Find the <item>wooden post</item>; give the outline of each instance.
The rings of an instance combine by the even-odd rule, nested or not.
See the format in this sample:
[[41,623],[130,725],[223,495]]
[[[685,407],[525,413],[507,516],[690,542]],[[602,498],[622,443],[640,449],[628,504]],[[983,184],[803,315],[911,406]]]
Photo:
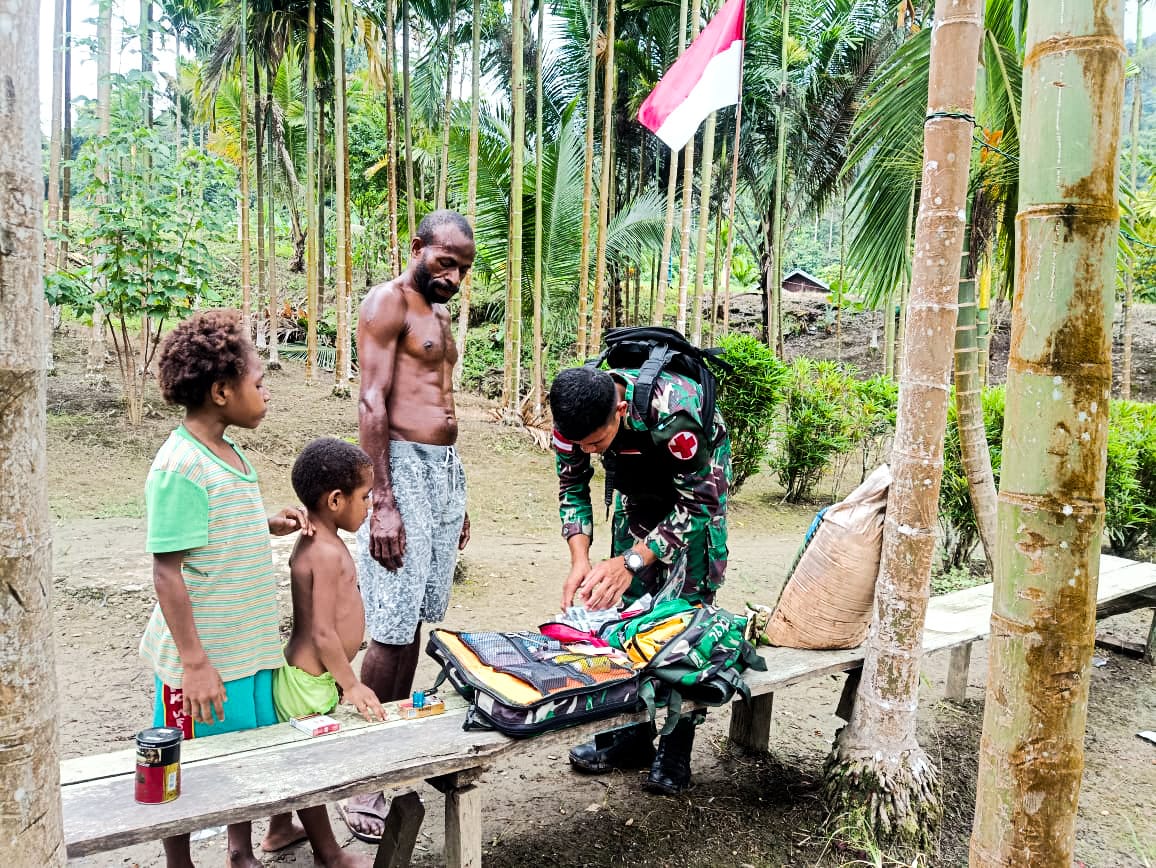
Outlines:
[[956,703],[961,703],[965,701],[967,691],[972,643],[968,642],[951,649],[950,660],[945,689],[945,698]]
[[1156,664],[1156,610],[1154,610],[1143,657],[1144,662],[1150,665]]
[[374,868],[403,868],[410,865],[420,828],[425,815],[425,808],[417,792],[410,791],[393,798],[385,821],[383,834],[374,863]]
[[729,738],[731,744],[751,753],[764,753],[768,752],[770,728],[772,719],[774,693],[768,693],[752,697],[750,701],[737,700],[731,704],[731,722]]
[[482,860],[481,813],[481,790],[473,784],[450,790],[445,795],[445,864],[450,868],[480,868]]
[[851,719],[855,700],[862,674],[861,666],[848,672],[835,713],[837,717],[849,723]]

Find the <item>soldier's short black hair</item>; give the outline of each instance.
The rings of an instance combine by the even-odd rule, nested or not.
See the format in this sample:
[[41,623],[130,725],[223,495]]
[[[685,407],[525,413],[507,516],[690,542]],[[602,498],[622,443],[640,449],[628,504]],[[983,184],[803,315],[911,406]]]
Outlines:
[[466,238],[472,241],[474,237],[473,230],[466,218],[458,212],[447,209],[441,209],[429,213],[421,220],[417,229],[417,235],[425,246],[433,243],[438,229],[447,225],[452,225],[461,231]]
[[549,400],[555,426],[563,437],[572,441],[583,440],[608,421],[617,403],[617,390],[613,378],[605,371],[589,367],[576,367],[560,371],[553,381],[549,394]]
[[309,509],[315,509],[323,496],[338,489],[348,496],[365,478],[366,468],[372,468],[372,462],[368,455],[357,445],[333,437],[322,437],[314,440],[307,445],[298,456],[292,468],[291,478],[293,489],[303,505]]

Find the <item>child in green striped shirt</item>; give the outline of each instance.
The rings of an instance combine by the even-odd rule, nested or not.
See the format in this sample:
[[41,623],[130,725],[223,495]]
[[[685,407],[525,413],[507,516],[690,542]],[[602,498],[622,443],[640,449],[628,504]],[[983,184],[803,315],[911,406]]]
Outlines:
[[[255,429],[265,417],[269,393],[263,382],[263,366],[235,310],[202,312],[180,324],[164,341],[159,361],[160,387],[167,402],[185,407],[185,419],[158,451],[146,481],[147,551],[154,556],[153,576],[158,601],[141,642],[141,654],[153,667],[157,692],[154,725],[179,727],[189,738],[276,724],[271,676],[282,664],[276,583],[269,536],[314,531],[303,509],[289,508],[267,518],[252,465],[225,432],[230,426]],[[253,854],[250,822],[228,826],[229,865],[255,867],[261,864]],[[305,837],[289,814],[272,818],[262,849],[280,849]],[[188,834],[163,841],[169,868],[191,866]]]

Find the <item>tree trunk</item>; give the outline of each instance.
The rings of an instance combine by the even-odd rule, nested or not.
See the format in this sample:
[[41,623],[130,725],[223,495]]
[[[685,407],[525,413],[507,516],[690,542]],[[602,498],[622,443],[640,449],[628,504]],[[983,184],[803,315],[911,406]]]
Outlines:
[[692,342],[698,345],[702,343],[703,323],[702,303],[704,294],[707,242],[710,225],[710,209],[713,185],[714,146],[716,119],[716,114],[712,112],[707,118],[703,144],[703,156],[701,161],[698,230],[694,275],[693,326]]
[[[670,260],[676,203],[678,168],[678,153],[672,150],[669,154],[665,217],[661,257],[659,267],[661,271],[656,292],[656,304],[652,311],[652,325],[663,326],[666,297],[668,293],[671,280]],[[688,23],[688,0],[680,0],[678,43],[678,56],[685,52]]]
[[520,397],[521,289],[523,244],[522,233],[523,211],[523,166],[525,139],[524,23],[524,0],[512,0],[511,14],[512,44],[511,88],[513,96],[513,108],[511,134],[511,170],[509,259],[505,305],[504,379],[502,401],[506,422],[518,421],[520,413]]
[[976,283],[974,271],[968,259],[970,226],[968,221],[964,244],[958,295],[959,307],[955,347],[954,384],[962,465],[967,479],[969,496],[989,572],[992,574],[997,541],[996,532],[996,493],[991,459],[987,443],[982,399],[983,391],[978,368],[978,345],[976,337]]
[[607,236],[610,218],[613,178],[613,133],[615,86],[615,32],[616,0],[607,0],[606,42],[604,62],[603,97],[603,126],[602,159],[599,194],[599,218],[596,247],[595,285],[591,315],[591,327],[590,350],[594,353],[600,345],[602,334],[604,296],[607,277]]
[[972,866],[1071,866],[1081,778],[1103,521],[1118,217],[1118,153],[1125,67],[1122,0],[1084,0],[1062,4],[1032,3],[1028,10],[1021,141],[1037,143],[1031,158],[1020,163],[1020,210],[1017,221],[1018,259],[1006,393],[1007,406],[988,678],[970,862]]
[[[111,125],[111,62],[112,40],[112,0],[100,0],[97,19],[98,134],[103,138],[109,136]],[[102,380],[107,352],[105,333],[105,316],[101,305],[96,303],[92,315],[92,328],[86,366],[88,374],[98,380]],[[101,254],[93,253],[94,271],[99,269],[99,263],[104,259]]]
[[743,74],[740,66],[740,98],[736,105],[734,141],[732,159],[731,184],[731,194],[727,219],[728,231],[722,277],[723,283],[722,302],[723,306],[722,323],[722,335],[729,335],[730,317],[730,285],[734,242],[737,231],[735,224],[738,190],[739,151],[742,117],[742,88]]
[[543,82],[546,9],[539,5],[536,53],[536,71],[535,190],[534,266],[532,296],[533,305],[532,346],[532,377],[530,389],[532,413],[535,419],[542,418],[543,378],[543,234],[544,228],[542,191],[544,172],[544,91]]
[[883,307],[884,321],[884,375],[890,379],[894,379],[896,375],[895,351],[896,343],[896,317],[895,313],[896,299],[900,289],[899,285],[894,285],[884,299]]
[[397,111],[395,91],[396,79],[396,39],[395,0],[386,0],[384,5],[386,18],[385,35],[385,45],[387,74],[385,83],[388,174],[388,225],[390,252],[390,269],[392,277],[401,273],[402,259],[399,237],[397,152]]
[[[53,53],[50,134],[50,157],[49,164],[47,225],[50,233],[57,233],[60,221],[61,193],[62,133],[64,108],[63,97],[64,61],[65,56],[64,37],[65,0],[54,0],[52,49]],[[45,238],[46,270],[59,270],[58,244],[53,238]],[[48,370],[52,369],[51,338],[47,343]]]
[[[685,335],[687,329],[688,297],[690,282],[690,243],[692,223],[693,199],[694,139],[693,135],[684,148],[684,155],[682,189],[682,213],[680,231],[680,243],[678,305],[676,317],[676,329]],[[701,0],[692,0],[689,20],[690,40],[692,42],[700,33],[701,11]]]
[[269,327],[268,332],[268,369],[280,370],[279,351],[279,338],[280,304],[277,272],[275,174],[274,114],[273,109],[276,71],[271,67],[266,68],[265,114],[264,123],[267,164],[266,181],[266,223],[267,239],[266,243],[267,269],[266,273]]
[[[720,272],[723,255],[719,252],[722,245],[722,208],[718,207],[715,214],[714,243],[714,255],[712,261],[712,277],[711,288],[708,344],[714,345],[717,339]],[[726,148],[724,141],[722,158],[724,161]]]
[[143,120],[146,127],[152,127],[154,118],[152,73],[153,65],[152,38],[153,22],[152,16],[153,10],[152,0],[141,0],[140,5],[139,28],[139,37],[141,46],[142,98]]
[[[1143,45],[1143,12],[1144,0],[1138,0],[1136,11],[1136,42],[1137,70],[1133,85],[1133,95],[1130,124],[1130,190],[1133,197],[1138,194],[1139,146],[1140,127],[1143,104],[1142,80],[1143,76],[1143,65],[1139,60]],[[1124,295],[1122,307],[1122,328],[1123,352],[1121,374],[1120,397],[1130,401],[1133,360],[1133,353],[1135,266],[1134,261],[1128,261],[1125,268]]]
[[[63,74],[62,156],[61,183],[61,202],[59,228],[60,238],[56,250],[55,269],[68,268],[70,238],[71,172],[71,161],[73,157],[72,119],[71,108],[71,50],[72,46],[71,23],[71,0],[65,0],[64,21]],[[59,307],[53,314],[53,329],[59,321]]]
[[770,287],[769,322],[770,329],[768,344],[779,358],[784,358],[782,326],[782,285],[784,274],[783,258],[784,246],[784,218],[786,186],[785,182],[786,166],[786,104],[788,89],[790,0],[782,0],[781,13],[780,86],[779,97],[780,103],[777,114],[777,152],[774,193],[774,217],[773,221],[774,241],[774,277]]
[[[348,356],[350,349],[349,297],[350,293],[349,272],[346,264],[350,239],[349,225],[350,221],[347,166],[348,158],[346,130],[347,122],[345,110],[345,47],[343,3],[333,3],[333,48],[334,94],[333,128],[334,132],[336,233],[334,274],[335,278],[336,338],[333,394],[338,397],[349,397],[350,393],[347,376]],[[409,136],[407,125],[407,144]]]
[[577,357],[581,361],[591,354],[594,348],[588,345],[589,295],[589,238],[592,215],[594,144],[596,117],[596,80],[598,28],[597,23],[598,0],[590,0],[590,29],[589,60],[586,97],[586,115],[582,221],[577,306]]
[[25,3],[11,5],[0,33],[0,57],[5,58],[5,97],[0,99],[0,199],[7,204],[0,211],[0,379],[0,517],[0,526],[7,529],[0,553],[0,741],[0,799],[0,851],[10,854],[4,861],[38,866],[65,865],[59,783],[56,680],[52,615],[51,522],[47,503],[44,343],[47,338],[44,316],[41,145],[38,93],[38,5]]
[[406,190],[408,227],[408,236],[411,243],[417,231],[416,210],[416,194],[412,150],[411,110],[409,0],[401,0],[402,30],[402,59],[403,113],[402,122],[404,133]]
[[271,155],[271,162],[279,162],[286,181],[286,203],[290,218],[292,239],[294,247],[294,257],[289,267],[291,273],[301,273],[304,269],[306,240],[306,232],[303,228],[298,202],[303,199],[303,193],[294,163],[286,142],[285,128],[281,109],[273,97],[273,89],[270,87],[271,121],[271,132],[273,137],[271,147],[277,155],[277,161],[273,161]]
[[977,355],[979,383],[981,388],[986,388],[988,384],[988,376],[990,345],[990,309],[994,254],[994,239],[989,239],[977,287],[977,321],[976,326],[978,351]]
[[241,77],[239,106],[240,112],[240,195],[241,201],[240,226],[241,259],[240,272],[242,295],[242,319],[246,334],[252,336],[251,240],[250,236],[251,224],[250,212],[248,115],[248,61],[247,50],[248,42],[247,29],[248,21],[247,0],[242,0],[241,25],[240,77]]
[[892,471],[873,619],[865,645],[865,660],[850,723],[840,731],[825,770],[824,790],[835,811],[865,810],[868,824],[881,839],[927,847],[942,815],[939,774],[915,738],[922,638],[934,551],[961,255],[972,136],[977,62],[983,31],[983,0],[937,0],[931,42],[928,112],[925,127],[922,192],[916,234],[910,319],[913,332],[928,338],[910,344],[903,355]]
[[305,102],[306,122],[306,150],[307,170],[305,203],[307,219],[306,259],[307,313],[305,376],[306,383],[312,385],[315,377],[315,368],[318,343],[317,319],[319,290],[316,266],[320,248],[316,216],[318,199],[317,190],[318,177],[317,166],[318,152],[316,122],[317,97],[316,90],[316,37],[317,31],[316,0],[310,0],[308,11]]
[[839,284],[838,303],[836,309],[836,361],[842,361],[842,312],[847,300],[847,291],[845,275],[846,243],[847,197],[847,187],[845,182],[842,189],[841,205],[839,271]]
[[319,248],[316,262],[318,295],[317,316],[319,323],[324,320],[326,287],[326,264],[327,256],[325,246],[326,233],[325,210],[327,167],[325,161],[326,117],[324,100],[318,98],[317,113],[317,139],[319,146],[317,155],[318,169],[317,227]]
[[436,196],[436,209],[447,208],[450,134],[452,116],[453,94],[452,90],[455,44],[453,38],[456,23],[457,5],[456,0],[451,0],[449,18],[447,26],[447,61],[445,99],[437,191]]
[[[471,104],[469,154],[467,192],[467,217],[472,227],[476,223],[477,205],[477,172],[479,149],[479,128],[481,37],[481,0],[473,0],[472,38],[471,45]],[[460,295],[459,325],[457,338],[458,360],[454,370],[454,386],[459,389],[461,382],[461,373],[465,355],[473,277],[471,268],[464,279]]]
[[[264,130],[266,120],[263,109],[264,105],[261,82],[261,72],[258,62],[254,60],[253,68],[254,78],[254,131],[255,149],[254,153],[257,214],[256,223],[258,280],[257,296],[254,302],[254,310],[260,312],[262,301],[268,298],[267,260],[265,251],[266,231],[266,201],[265,188],[266,184]],[[258,327],[256,334],[256,345],[260,348],[267,346],[269,327],[263,330]]]

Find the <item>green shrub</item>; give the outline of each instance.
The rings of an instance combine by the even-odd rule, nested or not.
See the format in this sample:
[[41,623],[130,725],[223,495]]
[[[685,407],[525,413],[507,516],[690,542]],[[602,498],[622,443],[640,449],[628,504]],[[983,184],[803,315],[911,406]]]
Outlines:
[[1121,555],[1130,555],[1146,542],[1156,537],[1156,405],[1124,401],[1113,401],[1110,410],[1105,498],[1106,511],[1105,532],[1113,551]]
[[785,411],[779,428],[776,446],[769,463],[786,491],[785,500],[795,504],[808,498],[817,482],[835,458],[855,448],[853,423],[854,414],[847,409],[855,403],[856,381],[836,363],[799,358],[790,365],[785,396]]
[[848,435],[853,444],[852,449],[834,460],[835,470],[833,475],[831,501],[837,500],[846,469],[857,450],[861,467],[860,482],[880,463],[887,461],[896,423],[898,383],[882,374],[864,380],[855,379],[856,372],[852,366],[844,369],[851,380],[851,391],[845,404],[849,426]]
[[732,444],[733,490],[737,491],[745,481],[760,470],[773,432],[777,408],[782,400],[787,377],[787,368],[764,343],[750,336],[733,334],[724,338],[720,343],[733,370],[719,376],[717,406],[727,424]]
[[499,397],[502,387],[502,372],[504,368],[504,340],[503,329],[496,325],[482,325],[470,329],[466,335],[464,356],[462,364],[462,387],[468,391],[477,392],[491,399]]
[[[939,515],[945,566],[950,569],[962,567],[969,559],[978,542],[978,531],[969,495],[967,478],[962,465],[958,427],[958,419],[953,392],[949,403],[945,445],[944,464],[939,501]],[[1002,436],[1005,412],[1005,396],[1002,386],[985,390],[982,399],[985,431],[992,463],[995,482],[998,488],[1002,456]]]

